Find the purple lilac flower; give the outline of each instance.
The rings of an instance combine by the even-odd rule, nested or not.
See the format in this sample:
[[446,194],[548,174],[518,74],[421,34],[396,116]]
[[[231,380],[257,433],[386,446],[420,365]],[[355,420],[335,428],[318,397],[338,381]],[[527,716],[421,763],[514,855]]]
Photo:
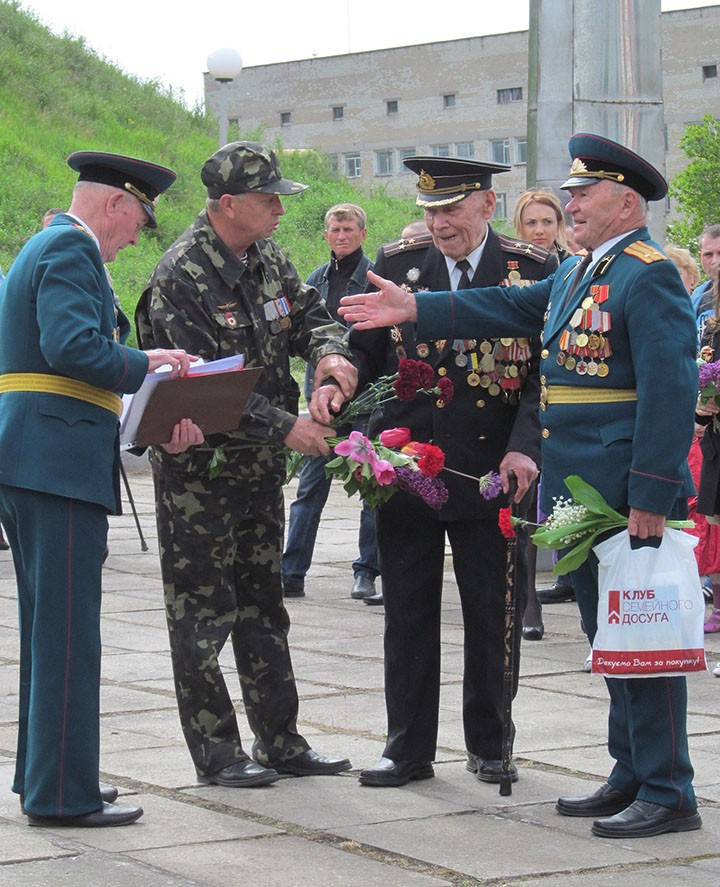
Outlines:
[[448,498],[448,492],[446,486],[439,478],[427,476],[408,466],[401,466],[396,468],[396,475],[398,488],[419,497],[431,508],[438,510],[445,504]]
[[714,383],[720,382],[720,361],[714,361],[716,362],[704,363],[699,367],[699,387],[703,388]]
[[497,472],[491,471],[479,479],[479,491],[482,497],[486,500],[491,500],[496,498],[503,492],[502,483],[500,476]]

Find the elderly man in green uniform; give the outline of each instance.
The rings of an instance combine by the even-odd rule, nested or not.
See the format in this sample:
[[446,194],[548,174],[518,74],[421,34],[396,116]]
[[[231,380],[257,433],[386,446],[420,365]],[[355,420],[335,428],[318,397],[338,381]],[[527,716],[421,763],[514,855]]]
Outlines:
[[[255,142],[235,142],[221,148],[203,166],[201,176],[209,194],[206,208],[161,259],[136,309],[138,340],[147,346],[185,347],[206,360],[244,353],[246,366],[264,367],[237,431],[208,437],[207,444],[175,457],[155,448],[151,454],[156,492],[161,563],[178,707],[185,737],[201,783],[240,787],[269,784],[285,773],[298,776],[333,774],[350,768],[348,759],[319,756],[297,731],[298,699],[288,646],[289,617],[283,602],[280,570],[284,524],[285,447],[314,456],[327,454],[331,428],[297,415],[299,389],[290,372],[289,356],[298,354],[316,366],[315,384],[331,376],[347,398],[354,392],[357,375],[349,361],[344,328],[330,317],[316,290],[303,284],[292,264],[270,238],[284,213],[280,197],[304,191],[305,185],[283,178],[274,152]],[[252,761],[242,747],[234,709],[218,660],[227,638],[232,642],[247,718],[255,738]]]
[[[543,426],[543,511],[551,512],[553,499],[567,493],[562,479],[575,473],[597,488],[611,506],[629,515],[629,532],[637,544],[658,544],[667,518],[684,516],[687,496],[693,489],[685,458],[692,438],[697,385],[695,326],[691,305],[676,269],[650,237],[646,225],[647,201],[664,199],[668,186],[661,174],[644,159],[613,140],[583,132],[570,138],[571,172],[563,186],[572,194],[567,210],[573,219],[576,239],[587,255],[566,259],[552,278],[528,287],[474,289],[458,292],[410,294],[379,278],[370,278],[381,287],[381,294],[347,297],[339,313],[362,329],[416,320],[420,338],[474,335],[476,330],[511,330],[516,336],[543,332],[541,417]],[[608,749],[615,762],[607,783],[589,796],[559,798],[557,809],[562,815],[594,817],[593,833],[602,837],[635,838],[700,828],[686,730],[687,692],[685,677],[606,679],[610,700]],[[591,643],[597,627],[597,560],[593,553],[572,578],[584,624]],[[667,379],[673,380],[669,397]]]
[[[393,400],[370,423],[372,433],[394,426],[410,427],[414,441],[431,441],[443,449],[447,468],[465,475],[443,473],[449,492],[448,502],[436,512],[408,493],[398,493],[377,510],[377,531],[385,613],[385,694],[389,736],[380,762],[360,772],[360,783],[385,788],[432,776],[437,744],[441,676],[440,629],[446,537],[452,548],[454,569],[462,604],[464,636],[463,723],[468,769],[482,782],[500,781],[502,749],[506,545],[497,525],[501,499],[484,499],[475,480],[489,472],[514,473],[522,497],[537,476],[540,458],[539,393],[539,341],[524,337],[477,335],[461,338],[417,337],[410,323],[389,329],[351,333],[350,341],[362,384],[396,371],[402,357],[426,361],[440,377],[453,381],[452,401],[417,398],[410,403]],[[489,224],[497,204],[491,177],[509,168],[461,159],[418,156],[403,161],[418,177],[418,205],[422,206],[429,233],[393,242],[378,251],[375,272],[413,291],[465,285],[529,283],[545,278],[557,268],[557,259],[541,247],[497,234]],[[519,613],[524,607],[527,572],[521,557],[517,586]],[[317,401],[333,392],[330,386],[317,392]],[[519,638],[513,668],[516,679],[519,660]]]
[[[120,343],[130,326],[116,307],[104,263],[113,261],[120,250],[136,242],[142,227],[155,227],[154,199],[175,181],[175,172],[155,164],[120,155],[83,151],[70,156],[67,163],[80,174],[69,211],[60,214],[22,248],[0,292],[0,518],[9,538],[17,576],[20,620],[20,707],[17,758],[13,790],[20,795],[30,825],[97,827],[129,824],[142,816],[142,808],[116,806],[117,789],[99,784],[99,722],[101,573],[108,531],[107,513],[120,513],[118,423],[122,394],[137,391],[147,372],[169,362],[174,374],[186,372],[190,361],[184,350],[157,350],[144,353]],[[169,448],[176,451],[202,440],[201,430],[185,419],[174,430]]]

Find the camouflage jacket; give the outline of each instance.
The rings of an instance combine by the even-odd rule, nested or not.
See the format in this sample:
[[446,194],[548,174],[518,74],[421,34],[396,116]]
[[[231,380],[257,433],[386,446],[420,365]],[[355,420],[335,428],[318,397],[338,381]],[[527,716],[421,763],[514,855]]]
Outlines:
[[247,367],[264,367],[237,432],[209,436],[205,448],[193,448],[186,454],[170,457],[158,448],[154,454],[159,460],[203,472],[202,457],[192,450],[206,451],[223,444],[233,461],[249,466],[258,463],[258,448],[271,448],[263,457],[262,462],[284,463],[283,442],[297,417],[299,389],[290,372],[290,356],[298,355],[315,364],[327,353],[349,354],[344,327],[332,320],[315,289],[302,283],[294,266],[272,240],[259,240],[248,249],[245,261],[237,258],[216,234],[204,211],[161,258],[134,312],[138,339],[142,349],[180,347],[209,361],[244,352]]

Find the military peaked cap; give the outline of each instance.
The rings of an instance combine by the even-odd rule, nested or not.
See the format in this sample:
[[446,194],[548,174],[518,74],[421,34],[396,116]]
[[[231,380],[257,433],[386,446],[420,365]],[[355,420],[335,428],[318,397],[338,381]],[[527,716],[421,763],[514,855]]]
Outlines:
[[173,184],[177,177],[173,170],[144,160],[122,155],[92,151],[81,151],[71,154],[67,159],[68,165],[80,174],[78,180],[106,184],[129,192],[139,200],[149,217],[147,227],[155,228],[157,224],[154,212],[158,196]]
[[491,189],[492,185],[492,174],[509,171],[509,166],[481,162],[450,157],[422,156],[407,157],[403,162],[407,168],[419,175],[417,186],[418,193],[416,204],[422,206],[442,206],[460,201],[475,191]]
[[214,200],[225,194],[235,195],[248,192],[257,192],[287,195],[298,193],[305,190],[309,186],[282,177],[277,158],[273,150],[256,142],[233,142],[222,147],[206,161],[202,169],[201,178],[208,191],[208,196]]
[[620,144],[602,136],[590,133],[577,133],[570,138],[569,145],[570,154],[573,159],[569,178],[560,186],[565,189],[595,184],[603,180],[609,180],[628,186],[649,201],[664,199],[668,190],[668,184],[659,171],[637,154]]

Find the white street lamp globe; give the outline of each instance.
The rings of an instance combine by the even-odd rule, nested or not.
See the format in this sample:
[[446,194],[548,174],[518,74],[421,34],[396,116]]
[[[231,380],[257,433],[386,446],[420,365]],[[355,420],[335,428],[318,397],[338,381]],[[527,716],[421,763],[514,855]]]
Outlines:
[[242,57],[237,50],[230,48],[222,48],[216,50],[209,55],[207,59],[207,65],[210,75],[216,80],[220,82],[228,82],[234,80],[241,72],[243,65]]

